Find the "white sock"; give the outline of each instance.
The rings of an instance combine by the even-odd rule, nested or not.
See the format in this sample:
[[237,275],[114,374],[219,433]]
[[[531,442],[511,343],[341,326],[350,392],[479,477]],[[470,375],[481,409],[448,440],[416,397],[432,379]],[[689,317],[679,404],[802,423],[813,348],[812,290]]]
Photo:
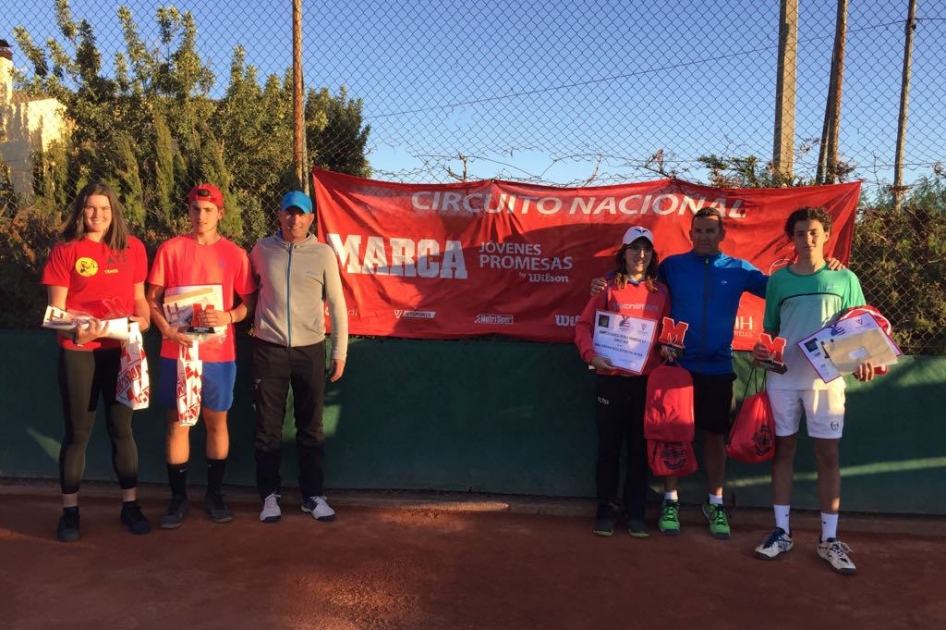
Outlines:
[[821,514],[822,526],[822,532],[821,541],[823,542],[830,539],[837,539],[838,513],[830,514],[822,512]]
[[708,494],[708,503],[721,506],[723,505],[723,496],[718,496],[714,494]]
[[788,535],[790,535],[790,529],[789,525],[790,519],[790,505],[773,505],[776,524],[776,526],[780,528]]
[[664,501],[674,502],[678,502],[678,493],[675,489],[674,491],[665,491],[664,496]]

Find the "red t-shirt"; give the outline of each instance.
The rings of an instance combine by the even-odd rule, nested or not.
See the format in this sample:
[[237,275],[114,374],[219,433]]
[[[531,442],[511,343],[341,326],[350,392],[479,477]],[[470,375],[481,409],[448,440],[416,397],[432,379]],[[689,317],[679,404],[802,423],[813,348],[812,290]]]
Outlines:
[[[167,289],[184,286],[199,285],[221,285],[224,310],[234,309],[234,295],[247,296],[256,291],[247,252],[222,236],[216,243],[209,245],[199,245],[191,235],[172,238],[161,245],[156,254],[148,280],[149,284]],[[211,337],[200,345],[200,359],[209,362],[235,361],[236,356],[232,325],[228,325],[226,332],[222,337]],[[177,359],[180,346],[164,338],[161,349],[161,357]]]
[[[608,286],[588,302],[576,326],[575,342],[583,359],[589,363],[595,356],[593,338],[595,311],[600,310],[662,322],[663,317],[669,317],[670,313],[669,289],[661,283],[657,283],[657,292],[651,292],[643,282],[636,285],[629,281],[624,289],[620,289],[611,281]],[[659,365],[660,359],[656,341],[660,333],[660,323],[658,325],[651,353],[641,373],[646,374]],[[601,370],[600,374],[632,376],[630,372],[619,370]]]
[[[144,246],[137,238],[129,236],[127,249],[117,252],[110,249],[106,244],[85,239],[57,244],[53,249],[43,271],[42,281],[43,285],[67,287],[66,310],[85,314],[101,319],[125,317],[134,315],[134,285],[145,281],[147,274],[147,258]],[[71,340],[57,335],[59,345],[64,348],[89,351],[99,348],[120,347],[120,341],[111,339],[98,339],[77,347]]]

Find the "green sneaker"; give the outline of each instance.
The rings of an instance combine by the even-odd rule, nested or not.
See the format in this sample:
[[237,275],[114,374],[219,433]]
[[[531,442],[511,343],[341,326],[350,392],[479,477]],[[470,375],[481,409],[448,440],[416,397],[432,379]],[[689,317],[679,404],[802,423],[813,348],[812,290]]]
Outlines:
[[725,508],[721,505],[707,503],[702,506],[703,515],[709,520],[709,529],[711,534],[714,538],[724,540],[730,538],[730,527]]
[[664,534],[670,536],[677,536],[680,532],[680,524],[678,516],[679,510],[679,502],[665,500],[662,506],[658,522],[659,530]]

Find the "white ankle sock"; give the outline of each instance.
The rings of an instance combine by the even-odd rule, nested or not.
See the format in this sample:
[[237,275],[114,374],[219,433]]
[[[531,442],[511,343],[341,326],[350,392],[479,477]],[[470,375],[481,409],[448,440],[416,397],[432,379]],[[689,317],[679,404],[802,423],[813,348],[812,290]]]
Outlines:
[[828,514],[823,512],[821,513],[822,527],[822,532],[821,541],[823,542],[829,539],[837,538],[838,514]]
[[678,500],[678,493],[675,489],[674,491],[668,491],[670,492],[665,491],[664,496],[664,501],[677,502]]
[[790,505],[773,505],[776,526],[782,529],[785,533],[790,535]]
[[708,494],[708,503],[715,505],[723,505],[723,497],[712,494]]

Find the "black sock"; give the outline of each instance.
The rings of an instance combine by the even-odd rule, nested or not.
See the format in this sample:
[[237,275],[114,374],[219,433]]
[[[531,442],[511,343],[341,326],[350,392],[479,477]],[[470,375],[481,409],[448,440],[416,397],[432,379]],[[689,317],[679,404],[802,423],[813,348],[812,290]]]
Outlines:
[[181,464],[167,464],[168,478],[172,496],[186,497],[186,485],[188,464],[185,462]]
[[207,459],[207,494],[212,495],[218,495],[221,493],[223,478],[226,470],[227,458],[217,460],[213,459]]
[[70,507],[64,507],[63,510],[63,514],[73,514],[78,515],[79,513],[79,507],[77,506],[72,506]]
[[129,509],[133,508],[137,505],[137,501],[136,500],[124,501],[123,499],[122,504],[122,508],[125,509]]

